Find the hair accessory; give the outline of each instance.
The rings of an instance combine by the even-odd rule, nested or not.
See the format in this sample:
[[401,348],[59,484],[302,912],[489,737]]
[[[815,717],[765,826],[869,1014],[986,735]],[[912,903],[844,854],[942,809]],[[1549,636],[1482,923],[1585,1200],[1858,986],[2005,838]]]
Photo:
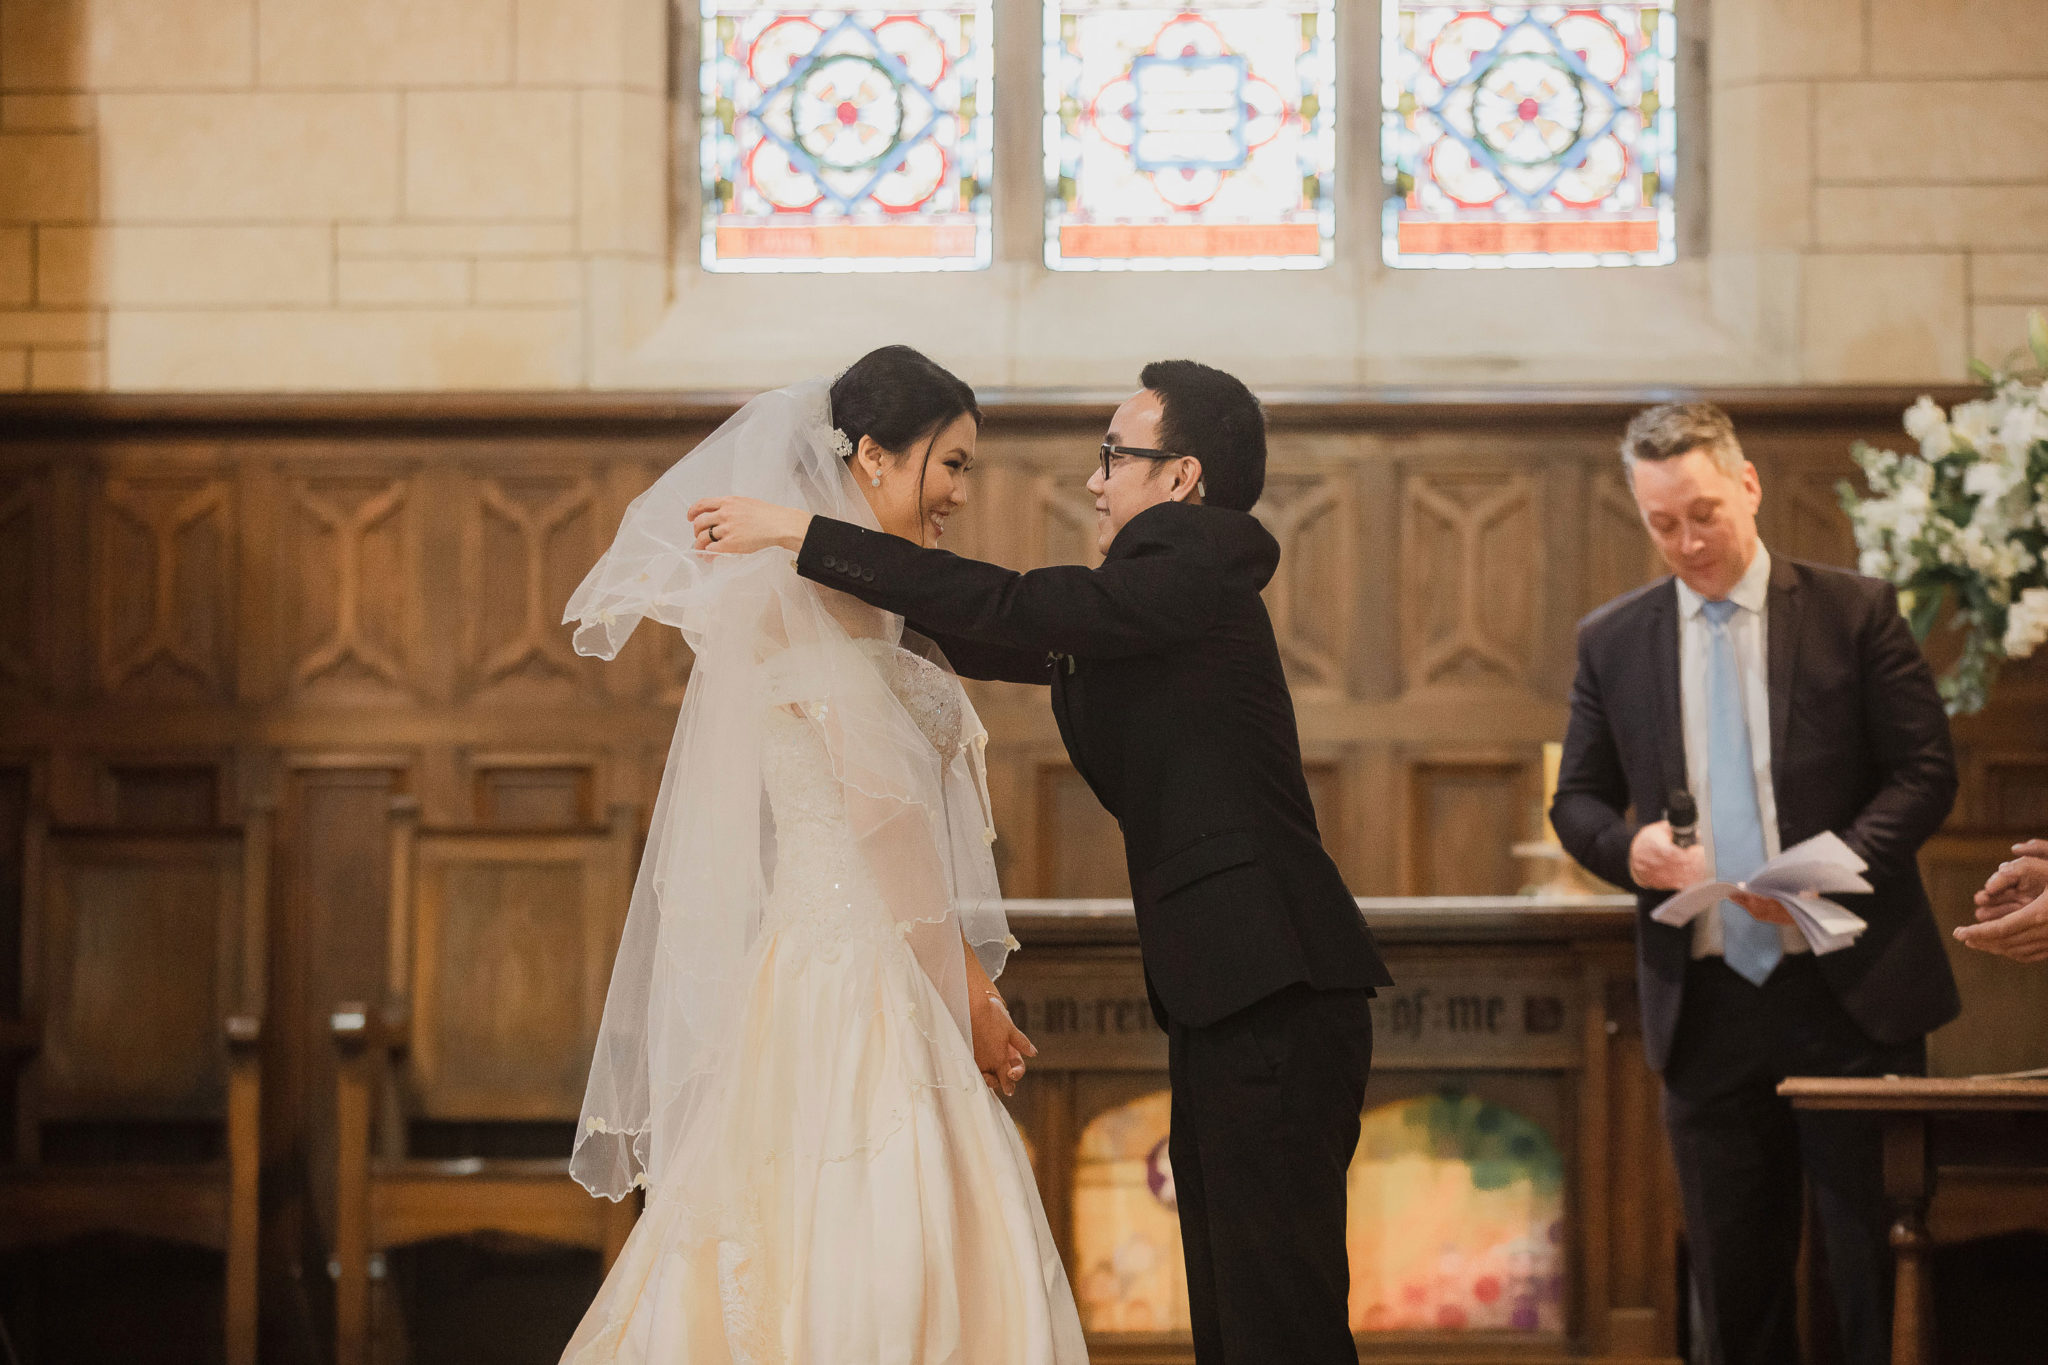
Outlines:
[[854,445],[843,430],[835,427],[830,430],[828,443],[833,453],[841,459],[850,458],[854,452]]

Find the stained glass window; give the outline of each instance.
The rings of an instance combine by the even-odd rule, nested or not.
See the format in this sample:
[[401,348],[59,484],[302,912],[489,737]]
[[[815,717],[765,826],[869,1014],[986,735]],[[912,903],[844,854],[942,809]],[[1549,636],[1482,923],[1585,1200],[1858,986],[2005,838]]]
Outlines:
[[1382,157],[1388,192],[1383,225],[1383,258],[1394,266],[1533,266],[1659,264],[1674,260],[1674,0],[1627,0],[1575,6],[1384,0]]
[[1349,1177],[1347,1238],[1351,1271],[1350,1317],[1354,1331],[1512,1331],[1561,1334],[1564,1328],[1563,1166],[1557,1148],[1537,1125],[1510,1110],[1472,1095],[1450,1092],[1389,1104],[1366,1113]]
[[1328,261],[1334,225],[1334,0],[1148,7],[1111,0],[1047,0],[1045,45],[1047,204],[1046,261],[1061,269],[1141,268],[1180,269],[1317,267]]
[[1074,1174],[1074,1288],[1084,1327],[1092,1333],[1186,1331],[1191,1325],[1172,1171],[1166,1148],[1171,1104],[1169,1092],[1159,1090],[1097,1116],[1082,1132]]
[[[1493,1331],[1562,1334],[1565,1325],[1564,1171],[1559,1150],[1537,1124],[1505,1107],[1462,1092],[1450,1091],[1386,1104],[1366,1113],[1348,1179],[1349,1313],[1354,1332]],[[1167,1152],[1171,1097],[1161,1090],[1101,1113],[1081,1133],[1073,1176],[1074,1288],[1084,1327],[1092,1333],[1187,1331],[1190,1321],[1173,1170]]]
[[976,0],[904,10],[804,9],[734,0],[703,0],[704,48],[702,67],[703,262],[706,269],[732,271],[926,270],[981,268],[989,263],[992,99],[990,0]]

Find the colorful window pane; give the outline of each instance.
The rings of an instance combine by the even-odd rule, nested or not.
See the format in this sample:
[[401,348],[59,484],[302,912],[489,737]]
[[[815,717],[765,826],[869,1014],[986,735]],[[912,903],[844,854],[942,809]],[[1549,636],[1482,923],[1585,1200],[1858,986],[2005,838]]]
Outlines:
[[1188,1331],[1191,1324],[1173,1178],[1166,1148],[1171,1104],[1169,1092],[1160,1090],[1100,1115],[1087,1125],[1080,1139],[1074,1176],[1074,1288],[1084,1328],[1092,1333]]
[[1335,81],[1333,0],[1208,4],[1148,9],[1108,0],[1046,0],[1047,265],[1064,269],[1189,269],[1317,267],[1328,261],[1334,227]]
[[721,271],[928,270],[981,268],[989,264],[992,95],[989,0],[905,10],[801,9],[733,0],[703,0],[704,52],[702,67],[703,265]]
[[1384,1105],[1365,1114],[1349,1180],[1347,1239],[1351,1272],[1350,1316],[1354,1331],[1514,1331],[1561,1334],[1564,1328],[1563,1164],[1555,1145],[1537,1125],[1512,1111],[1470,1095],[1451,1092]]
[[1393,266],[1551,266],[1661,264],[1674,260],[1675,30],[1672,0],[1630,0],[1573,6],[1384,0],[1382,161],[1388,187],[1383,226],[1383,258]]

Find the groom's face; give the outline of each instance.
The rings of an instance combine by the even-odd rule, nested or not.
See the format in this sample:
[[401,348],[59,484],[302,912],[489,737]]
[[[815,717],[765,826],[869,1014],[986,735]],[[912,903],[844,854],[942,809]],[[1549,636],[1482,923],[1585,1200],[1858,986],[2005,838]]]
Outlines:
[[[1099,553],[1106,553],[1119,531],[1135,515],[1171,497],[1175,485],[1171,473],[1174,462],[1134,457],[1116,457],[1107,478],[1098,466],[1086,484],[1094,496]],[[1145,449],[1159,449],[1163,402],[1159,393],[1143,389],[1126,400],[1115,412],[1105,438],[1108,444]]]

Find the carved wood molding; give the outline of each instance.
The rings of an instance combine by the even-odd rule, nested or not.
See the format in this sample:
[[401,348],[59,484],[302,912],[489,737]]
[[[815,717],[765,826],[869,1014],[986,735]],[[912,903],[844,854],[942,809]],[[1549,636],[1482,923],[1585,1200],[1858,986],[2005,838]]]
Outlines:
[[1505,471],[1414,473],[1403,484],[1402,634],[1410,688],[1453,682],[1520,683],[1530,670],[1543,552],[1538,525],[1539,487],[1533,474]]
[[[230,516],[232,485],[225,478],[193,475],[110,477],[102,483],[98,503],[100,534],[96,539],[95,565],[100,687],[112,695],[147,681],[145,675],[162,666],[184,676],[201,695],[226,696],[236,534]],[[124,556],[120,543],[124,526],[134,554]]]

